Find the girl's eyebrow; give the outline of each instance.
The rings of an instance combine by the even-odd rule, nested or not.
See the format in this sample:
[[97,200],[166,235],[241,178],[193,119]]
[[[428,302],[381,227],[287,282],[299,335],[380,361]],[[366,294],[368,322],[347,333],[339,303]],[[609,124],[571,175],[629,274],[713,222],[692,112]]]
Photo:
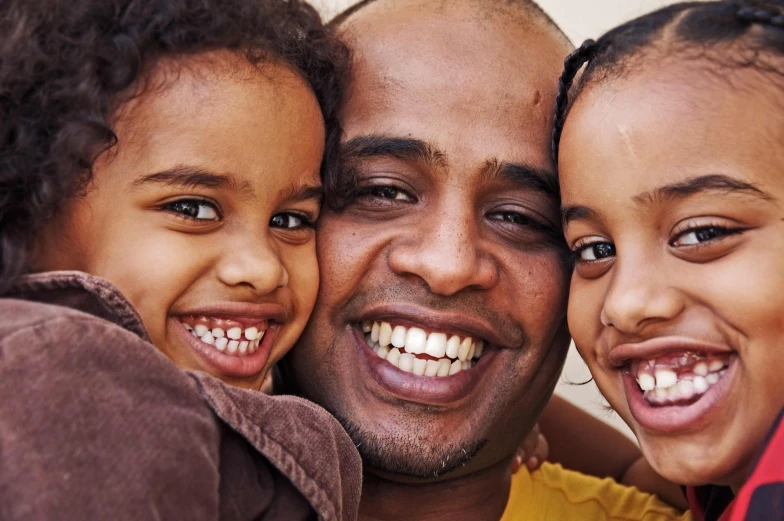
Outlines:
[[638,195],[633,198],[636,203],[643,205],[662,200],[683,199],[699,193],[711,192],[728,194],[730,193],[750,196],[767,201],[775,201],[776,198],[752,184],[724,174],[712,174],[694,177],[681,182],[671,184],[660,187],[650,192],[646,192]]
[[149,184],[161,184],[186,188],[200,187],[205,188],[230,188],[235,190],[252,194],[253,190],[247,181],[238,182],[236,178],[229,174],[218,174],[201,168],[185,165],[178,166],[141,177],[133,182],[132,186],[136,188]]

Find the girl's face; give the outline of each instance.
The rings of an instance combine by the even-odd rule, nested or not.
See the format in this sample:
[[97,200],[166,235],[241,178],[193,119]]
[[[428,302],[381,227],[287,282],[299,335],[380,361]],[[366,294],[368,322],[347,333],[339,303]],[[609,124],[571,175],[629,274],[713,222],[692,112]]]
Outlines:
[[661,61],[627,78],[590,88],[581,95],[568,118],[561,143],[560,168],[566,240],[576,256],[568,312],[570,330],[601,391],[636,434],[646,457],[661,474],[676,482],[688,484],[717,483],[736,486],[742,483],[769,427],[784,404],[784,147],[783,93],[768,77],[748,69],[712,74],[695,65]]
[[304,81],[284,65],[266,63],[259,70],[232,53],[211,53],[179,63],[159,63],[144,93],[121,106],[116,115],[117,146],[97,160],[91,184],[40,237],[35,270],[80,270],[113,282],[138,310],[154,344],[181,368],[204,371],[238,387],[259,388],[269,368],[289,350],[302,331],[314,304],[319,281],[313,224],[318,215],[321,190],[319,172],[325,137],[322,116],[316,99]]

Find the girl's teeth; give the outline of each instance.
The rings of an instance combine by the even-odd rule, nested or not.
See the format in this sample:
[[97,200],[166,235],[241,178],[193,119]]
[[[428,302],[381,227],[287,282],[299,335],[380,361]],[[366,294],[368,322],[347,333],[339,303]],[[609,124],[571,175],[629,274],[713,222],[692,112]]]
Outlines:
[[199,324],[194,327],[194,332],[195,330],[197,337],[201,337],[206,334],[209,330],[210,329],[206,326],[202,324]]
[[451,363],[449,371],[449,376],[456,374],[462,370],[462,362],[459,360],[455,360],[455,361]]
[[264,329],[260,331],[258,327],[251,327],[244,329],[237,327],[226,329],[220,327],[216,327],[211,329],[205,324],[198,324],[194,326],[188,323],[182,322],[183,326],[195,336],[200,339],[203,343],[214,346],[219,352],[237,356],[244,356],[255,353],[258,349],[261,340],[265,333]]
[[424,376],[427,364],[427,361],[423,359],[415,358],[413,364],[413,373],[419,376]]
[[229,341],[227,338],[223,337],[216,339],[215,343],[215,347],[221,352],[225,351],[226,348]]
[[642,391],[649,391],[653,390],[656,386],[656,382],[655,378],[651,375],[647,373],[642,373],[638,378],[638,383]]
[[[699,355],[693,353],[688,356],[680,356],[681,366],[674,369],[660,367],[656,368],[657,361],[649,360],[632,369],[637,372],[636,381],[646,400],[653,405],[667,405],[686,400],[690,400],[703,394],[720,380],[727,370],[728,360],[725,356],[694,362]],[[694,363],[693,367],[688,367],[688,363]]]
[[678,379],[676,373],[670,370],[657,370],[655,373],[656,382],[656,386],[659,387],[666,388],[674,386],[676,384]]

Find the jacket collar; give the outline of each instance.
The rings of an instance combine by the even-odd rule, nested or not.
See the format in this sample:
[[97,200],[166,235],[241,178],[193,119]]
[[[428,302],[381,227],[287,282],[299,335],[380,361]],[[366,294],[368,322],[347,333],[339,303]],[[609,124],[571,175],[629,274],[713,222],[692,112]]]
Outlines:
[[15,298],[68,307],[102,318],[138,335],[142,339],[149,342],[150,338],[139,315],[130,303],[115,286],[100,278],[78,271],[53,271],[22,276],[11,289],[1,296],[8,298]]

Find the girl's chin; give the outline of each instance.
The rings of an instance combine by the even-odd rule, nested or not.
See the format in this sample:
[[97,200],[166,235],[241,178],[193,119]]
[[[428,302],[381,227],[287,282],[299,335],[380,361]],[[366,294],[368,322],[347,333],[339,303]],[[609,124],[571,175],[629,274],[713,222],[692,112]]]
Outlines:
[[[738,476],[745,477],[748,463],[753,460],[753,450],[751,456],[742,456],[737,452],[732,453],[715,443],[706,443],[702,436],[700,440],[654,439],[638,437],[643,454],[655,471],[667,479],[680,485],[695,486],[710,484],[732,485]],[[722,439],[723,434],[717,434],[714,439]],[[705,433],[707,438],[714,438]]]

